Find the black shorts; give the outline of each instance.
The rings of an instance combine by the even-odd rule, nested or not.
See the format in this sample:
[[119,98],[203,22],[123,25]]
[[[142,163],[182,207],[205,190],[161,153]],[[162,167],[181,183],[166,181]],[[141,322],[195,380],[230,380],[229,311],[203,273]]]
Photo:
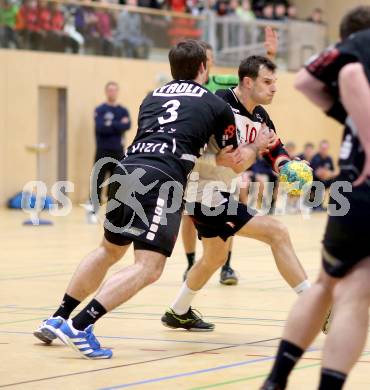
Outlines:
[[134,249],[145,249],[161,253],[167,257],[171,256],[177,237],[181,220],[183,188],[180,182],[170,180],[167,176],[152,168],[125,165],[124,168],[117,166],[112,177],[112,181],[109,186],[109,192],[104,230],[105,238],[111,243],[122,246],[134,242]]
[[[199,239],[203,238],[208,238],[219,237],[225,241],[230,237],[234,235],[258,213],[256,211],[237,201],[231,201],[235,204],[230,206],[230,201],[228,201],[216,208],[212,207],[210,208],[198,202],[188,203],[184,206],[192,219],[197,230]],[[223,194],[228,200],[231,194]]]
[[[330,276],[339,278],[344,276],[359,262],[365,258],[370,256],[370,188],[358,187],[345,197],[349,200],[350,207],[349,212],[343,216],[329,216],[323,241],[323,266],[325,270]],[[334,205],[332,198],[329,203]]]

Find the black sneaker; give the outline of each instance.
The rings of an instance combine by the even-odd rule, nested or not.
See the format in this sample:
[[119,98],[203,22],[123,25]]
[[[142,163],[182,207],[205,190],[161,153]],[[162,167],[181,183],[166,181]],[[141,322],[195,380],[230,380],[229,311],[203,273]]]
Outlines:
[[180,315],[176,314],[171,308],[168,309],[161,319],[162,324],[167,327],[175,329],[182,328],[190,331],[205,332],[213,331],[215,327],[214,324],[203,321],[200,313],[190,307],[187,313]]
[[231,267],[226,267],[228,268],[222,268],[220,276],[220,283],[226,285],[237,285],[238,283],[238,278],[235,272]]

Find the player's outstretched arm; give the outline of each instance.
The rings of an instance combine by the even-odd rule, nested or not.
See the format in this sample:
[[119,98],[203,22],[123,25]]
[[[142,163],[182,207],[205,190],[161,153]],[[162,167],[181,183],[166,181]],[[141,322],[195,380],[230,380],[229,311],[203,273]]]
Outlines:
[[339,88],[342,102],[346,110],[353,121],[358,131],[358,135],[365,153],[366,159],[363,171],[358,179],[354,183],[354,185],[358,185],[370,178],[370,130],[369,126],[370,120],[370,86],[363,67],[361,63],[351,63],[343,67],[339,74]]
[[333,106],[334,102],[333,97],[329,93],[325,84],[313,76],[303,67],[297,74],[294,86],[299,91],[305,95],[309,100],[324,111],[326,112]]
[[272,61],[274,61],[277,53],[278,47],[278,35],[276,31],[270,26],[266,26],[265,29],[265,40],[264,44],[266,51],[266,56]]

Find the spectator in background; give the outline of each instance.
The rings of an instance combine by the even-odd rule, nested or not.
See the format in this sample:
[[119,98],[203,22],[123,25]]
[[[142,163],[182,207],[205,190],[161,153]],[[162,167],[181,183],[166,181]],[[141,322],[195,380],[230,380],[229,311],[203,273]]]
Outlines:
[[240,18],[242,20],[245,22],[248,22],[255,19],[255,17],[254,13],[251,9],[250,1],[248,0],[242,0],[241,5],[236,9],[236,13]]
[[38,21],[40,29],[43,33],[47,33],[50,29],[51,13],[49,9],[49,3],[45,0],[40,0],[38,3],[38,10],[37,8],[38,14]]
[[76,18],[75,16],[79,9],[75,7],[68,7],[64,14],[65,18],[64,26],[63,30],[65,35],[66,45],[66,50],[70,50],[74,53],[78,53],[83,46],[85,41],[81,33],[77,31],[76,24]]
[[[50,29],[49,36],[53,43],[54,49],[56,51],[61,52],[66,50],[66,47],[73,46],[73,42],[69,40],[69,38],[64,30],[65,22],[65,18],[63,10],[58,3],[50,3],[49,8],[50,6],[50,12],[51,16],[50,23]],[[78,51],[73,50],[74,53]]]
[[298,15],[297,7],[293,4],[290,4],[287,9],[287,15],[288,19],[292,20],[296,20],[298,19],[297,15]]
[[[313,170],[314,176],[314,180],[318,180],[324,183],[324,184],[328,181],[335,177],[334,166],[332,158],[329,154],[329,150],[330,146],[328,140],[322,140],[319,145],[319,149],[318,153],[314,155],[311,161],[311,166]],[[327,185],[330,186],[330,183]]]
[[7,48],[13,47],[19,48],[19,41],[18,36],[15,30],[16,22],[16,18],[18,11],[18,6],[9,0],[4,0],[0,2],[0,47]]
[[[110,13],[106,10],[100,8],[96,10],[97,24],[97,29],[99,37],[100,42],[99,49],[97,53],[108,56],[112,56],[114,50],[112,34],[112,17]],[[102,1],[106,3],[106,0]]]
[[[328,140],[322,140],[319,145],[319,149],[318,153],[313,156],[310,163],[313,170],[313,181],[319,181],[324,184],[325,189],[329,188],[332,183],[334,178],[336,175],[332,158],[329,154],[329,150],[330,146]],[[325,209],[321,204],[318,206],[313,208],[314,211],[324,211]],[[321,194],[316,194],[317,197],[320,197],[321,201],[323,201],[325,196],[325,192]],[[313,199],[314,194],[318,192],[317,190],[313,189],[311,192],[311,199]]]
[[228,14],[229,12],[229,5],[228,1],[224,0],[218,0],[215,5],[215,9],[218,16],[224,16]]
[[307,20],[313,23],[322,24],[326,23],[323,20],[323,12],[321,8],[315,8],[312,12],[310,17]]
[[310,163],[314,155],[314,144],[310,142],[309,142],[304,145],[304,149],[302,153],[296,156],[300,159],[303,160],[304,160]]
[[[141,16],[139,13],[129,12],[126,10],[120,11],[117,21],[117,28],[114,37],[114,44],[116,51],[118,51],[119,55],[132,58],[148,58],[150,48],[152,43],[142,32]],[[135,7],[137,4],[137,0],[128,0],[128,5]]]
[[84,7],[80,8],[81,12],[76,17],[76,21],[79,25],[79,30],[84,37],[85,41],[85,49],[87,53],[91,54],[95,54],[99,51],[100,43],[98,28],[98,20],[95,9],[91,7]]
[[274,8],[273,3],[266,3],[263,7],[262,12],[260,17],[261,19],[272,20],[274,19]]
[[[105,87],[106,102],[98,106],[95,110],[95,125],[96,147],[95,163],[105,157],[109,157],[119,161],[123,158],[124,149],[122,136],[131,126],[130,116],[128,110],[124,107],[118,104],[119,85],[115,82],[108,82]],[[111,176],[116,165],[113,161],[104,164],[98,173],[94,173],[94,178],[97,180],[96,187],[100,205],[102,200],[101,197],[102,190],[100,187],[105,179],[106,175]],[[97,214],[98,210],[96,205],[88,208],[88,223],[97,223]]]
[[[187,10],[186,0],[166,0],[167,7],[170,11],[177,12],[186,12]],[[129,1],[131,0],[127,0]]]
[[236,16],[236,12],[239,6],[239,0],[229,0],[228,9],[228,15]]
[[262,15],[262,11],[265,4],[265,0],[252,0],[251,2],[251,6],[254,13],[257,18],[260,18]]
[[276,3],[274,9],[274,18],[277,20],[282,20],[286,19],[287,9],[286,5],[283,3]]
[[[38,10],[38,21],[40,28],[40,33],[42,36],[41,49],[47,51],[55,51],[60,52],[64,51],[63,36],[55,32],[55,34],[52,30],[52,13],[50,7],[50,5],[47,1],[43,0],[39,1]],[[64,19],[63,14],[61,14],[62,20],[62,28],[64,23]],[[54,28],[59,28],[59,26],[54,26]]]
[[23,43],[23,48],[28,49],[35,50],[39,50],[41,46],[42,39],[42,35],[39,23],[38,12],[38,6],[36,0],[26,0],[19,10],[17,16],[16,28],[20,33]]

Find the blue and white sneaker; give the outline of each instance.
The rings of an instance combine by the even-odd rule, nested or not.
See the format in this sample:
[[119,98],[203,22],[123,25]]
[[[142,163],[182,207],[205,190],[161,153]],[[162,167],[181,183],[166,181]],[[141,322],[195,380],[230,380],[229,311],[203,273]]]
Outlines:
[[87,359],[108,359],[112,357],[112,351],[108,349],[101,348],[100,344],[93,333],[93,325],[89,325],[85,330],[86,331],[81,331],[74,328],[72,324],[72,320],[69,319],[63,323],[59,329],[58,337],[62,339],[65,343],[71,347],[83,357]]
[[59,316],[55,317],[51,317],[48,319],[43,321],[42,323],[37,330],[33,333],[35,337],[47,344],[51,344],[53,340],[54,340],[58,337],[59,329],[61,326],[65,321],[66,320]]

